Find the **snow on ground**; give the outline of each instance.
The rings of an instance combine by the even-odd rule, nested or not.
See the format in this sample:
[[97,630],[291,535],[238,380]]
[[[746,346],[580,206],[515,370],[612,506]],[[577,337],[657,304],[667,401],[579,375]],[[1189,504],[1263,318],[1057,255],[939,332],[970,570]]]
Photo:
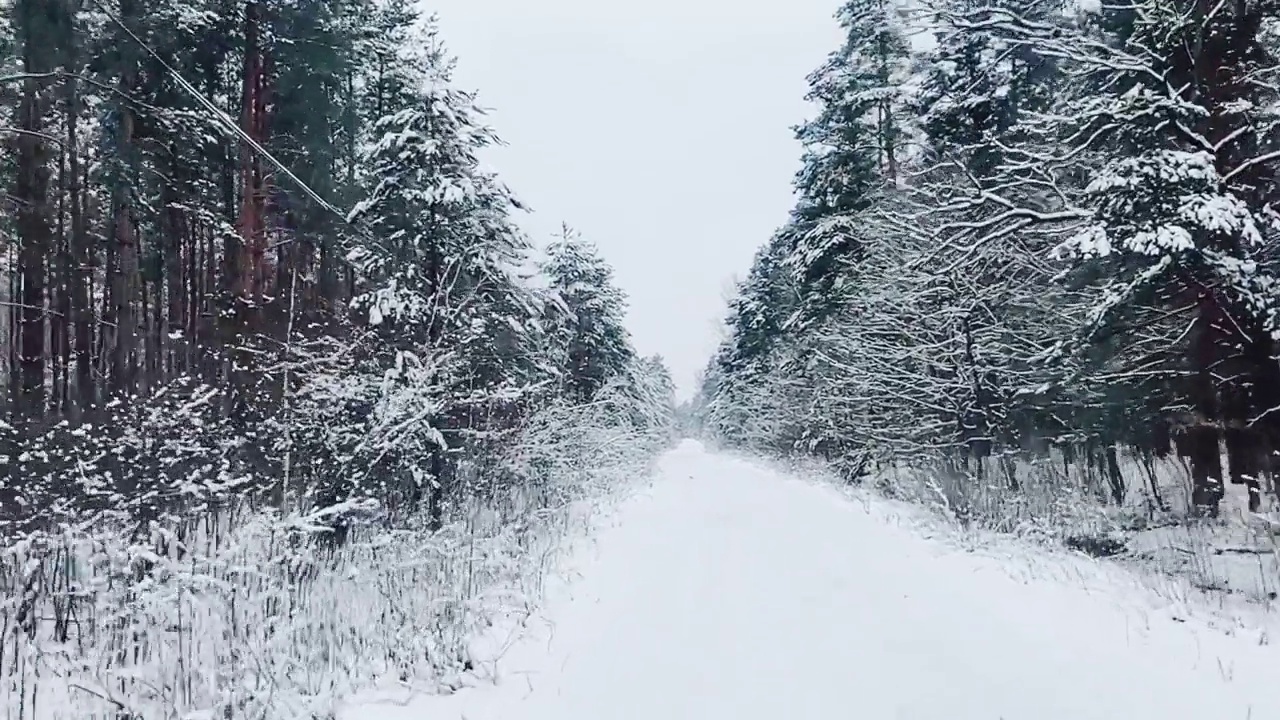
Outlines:
[[835,488],[797,479],[687,442],[665,457],[653,485],[620,508],[613,526],[600,528],[593,552],[580,557],[581,577],[549,592],[545,625],[535,625],[497,661],[498,685],[470,687],[446,697],[365,697],[341,709],[340,720],[680,720],[759,719],[1115,720],[1242,720],[1280,717],[1280,686],[1272,680],[1280,655],[1263,628],[1222,631],[1143,590],[1141,582],[1119,580],[1116,566],[1046,554],[1039,573],[1029,550],[1012,559],[1004,552],[969,552],[944,537],[928,538],[915,523],[897,523],[878,501],[855,502]]

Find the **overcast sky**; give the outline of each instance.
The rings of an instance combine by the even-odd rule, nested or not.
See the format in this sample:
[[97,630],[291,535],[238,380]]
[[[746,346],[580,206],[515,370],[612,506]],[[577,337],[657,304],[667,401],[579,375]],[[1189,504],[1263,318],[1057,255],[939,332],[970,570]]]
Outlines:
[[534,211],[522,224],[541,243],[565,221],[598,245],[630,299],[628,324],[640,352],[664,356],[684,397],[716,345],[726,291],[733,279],[744,276],[754,252],[785,219],[792,202],[790,182],[800,156],[790,128],[809,114],[804,79],[841,40],[833,15],[840,0],[426,0],[424,8],[438,13],[444,42],[459,59],[456,80],[460,87],[479,90],[481,105],[492,108],[491,123],[509,145],[491,153],[486,160]]

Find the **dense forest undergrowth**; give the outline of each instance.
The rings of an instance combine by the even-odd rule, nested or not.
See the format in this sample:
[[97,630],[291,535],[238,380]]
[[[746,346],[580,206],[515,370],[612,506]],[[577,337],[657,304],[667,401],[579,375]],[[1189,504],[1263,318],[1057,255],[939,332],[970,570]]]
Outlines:
[[1264,0],[1124,0],[1100,3],[1072,0],[847,0],[837,14],[847,39],[809,79],[816,115],[796,130],[805,148],[792,217],[762,247],[730,306],[725,339],[706,370],[691,412],[701,432],[722,445],[783,457],[821,459],[849,479],[941,508],[960,522],[1038,537],[1102,556],[1116,556],[1191,575],[1197,584],[1268,600],[1280,586],[1276,547],[1280,485],[1280,217],[1275,210],[1280,147],[1280,5]]
[[638,357],[622,324],[625,301],[592,245],[569,230],[541,248],[517,230],[520,203],[477,157],[496,141],[473,94],[457,89],[434,23],[406,0],[6,0],[0,3],[0,181],[0,374],[5,387],[0,425],[0,700],[7,718],[325,718],[334,699],[378,681],[447,686],[472,667],[467,638],[535,600],[547,559],[592,503],[639,474],[673,436],[672,384],[660,359]]

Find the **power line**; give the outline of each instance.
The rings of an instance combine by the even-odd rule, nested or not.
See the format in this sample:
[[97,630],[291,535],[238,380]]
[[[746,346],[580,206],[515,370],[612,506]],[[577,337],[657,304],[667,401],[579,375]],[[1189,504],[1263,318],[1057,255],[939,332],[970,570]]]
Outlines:
[[309,197],[322,208],[338,216],[341,220],[364,234],[364,230],[350,221],[349,215],[328,201],[299,178],[224,112],[195,88],[174,68],[170,65],[152,48],[136,34],[118,17],[107,9],[100,0],[91,0],[95,6],[165,69],[183,90],[193,97],[196,101],[213,115],[218,124],[231,131],[296,185]]

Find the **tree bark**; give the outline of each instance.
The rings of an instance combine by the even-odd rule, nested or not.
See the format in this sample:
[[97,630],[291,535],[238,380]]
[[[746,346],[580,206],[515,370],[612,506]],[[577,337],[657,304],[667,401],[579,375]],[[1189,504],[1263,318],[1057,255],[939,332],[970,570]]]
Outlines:
[[[47,141],[43,138],[45,107],[45,79],[30,77],[24,80],[18,120],[23,133],[16,138],[18,150],[16,183],[14,195],[17,205],[17,232],[20,246],[18,265],[21,279],[19,373],[17,411],[29,421],[43,416],[46,402],[45,304],[46,258],[50,250],[51,236],[48,195],[49,182]],[[19,30],[22,40],[22,63],[24,72],[37,75],[51,72],[55,65],[57,10],[42,0],[19,0],[16,7]]]
[[[157,358],[157,365],[168,378],[186,370],[182,350],[192,341],[186,334],[183,283],[183,250],[186,224],[183,212],[176,206],[178,193],[174,184],[179,182],[180,167],[177,158],[178,148],[172,145],[169,150],[170,156],[170,179],[162,189],[163,216],[165,220],[164,271],[165,321],[156,325],[159,339],[167,350],[163,359]],[[160,286],[157,282],[157,314],[159,314],[159,298]]]
[[74,267],[68,278],[72,319],[74,324],[75,372],[75,407],[79,415],[97,401],[92,370],[94,334],[92,301],[89,290],[91,268],[89,239],[86,231],[85,212],[82,190],[85,174],[80,165],[78,146],[78,126],[79,104],[78,82],[74,77],[66,80],[68,100],[67,135],[71,181],[69,188],[71,211],[70,221],[71,231],[70,250]]
[[[116,393],[132,393],[136,388],[138,318],[135,314],[139,257],[138,236],[131,205],[132,184],[135,180],[134,113],[130,104],[122,101],[117,103],[118,121],[116,150],[119,172],[124,176],[115,178],[112,195],[113,216],[112,223],[114,243],[118,252],[117,263],[112,269],[112,290],[113,312],[116,324],[115,343],[112,349],[111,386]],[[136,72],[132,59],[126,58],[119,71],[118,90],[126,96],[132,91]],[[127,20],[134,16],[135,4],[130,0],[122,0],[120,13]]]
[[[239,232],[241,240],[241,255],[237,291],[243,301],[261,305],[265,233],[263,213],[263,170],[256,151],[246,143],[242,143],[240,168],[242,193],[239,220]],[[242,83],[242,129],[257,142],[262,143],[264,105],[264,66],[259,34],[259,4],[253,0],[246,3],[244,30],[245,50]]]

